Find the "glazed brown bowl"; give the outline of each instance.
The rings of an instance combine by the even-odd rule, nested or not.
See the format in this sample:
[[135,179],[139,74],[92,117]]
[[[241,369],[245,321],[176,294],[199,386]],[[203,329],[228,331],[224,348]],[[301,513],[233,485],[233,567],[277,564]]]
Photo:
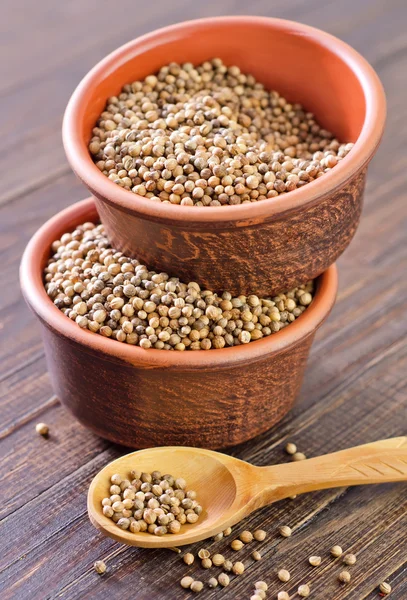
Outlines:
[[40,320],[49,371],[55,392],[64,405],[85,425],[101,436],[118,443],[137,448],[160,445],[189,445],[218,448],[240,443],[266,430],[279,421],[291,408],[300,387],[307,359],[315,332],[327,316],[334,304],[337,288],[336,266],[331,266],[318,280],[314,300],[299,318],[280,332],[245,345],[220,349],[182,352],[142,348],[125,344],[82,329],[62,313],[47,296],[43,283],[43,269],[49,257],[52,242],[85,221],[97,220],[96,206],[92,198],[74,205],[58,214],[42,226],[29,242],[22,259],[20,276],[22,291],[29,306]]
[[[64,117],[63,137],[66,153],[72,168],[96,198],[97,208],[110,240],[115,247],[155,268],[178,276],[185,280],[194,280],[214,291],[227,290],[234,294],[252,292],[263,296],[287,290],[316,277],[333,264],[348,245],[356,231],[361,211],[367,166],[378,146],[385,122],[385,96],[379,79],[367,61],[344,42],[324,32],[295,22],[259,17],[222,17],[187,22],[164,28],[134,40],[115,51],[95,66],[78,86],[70,100]],[[287,194],[250,204],[216,207],[187,207],[155,202],[119,187],[105,176],[94,164],[87,147],[91,132],[109,96],[118,94],[124,84],[145,77],[170,61],[199,63],[216,56],[252,74],[268,88],[279,90],[288,100],[302,103],[307,110],[313,111],[321,124],[336,135],[340,141],[355,142],[355,147],[331,172],[303,187]]]

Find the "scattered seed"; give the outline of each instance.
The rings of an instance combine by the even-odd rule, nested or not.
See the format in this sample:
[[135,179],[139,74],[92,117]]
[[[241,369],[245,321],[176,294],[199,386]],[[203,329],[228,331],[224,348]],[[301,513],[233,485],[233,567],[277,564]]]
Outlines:
[[253,535],[250,531],[246,530],[242,532],[241,532],[239,536],[240,540],[245,544],[250,543],[253,539]]
[[186,588],[184,589],[189,589],[194,580],[193,579],[193,578],[189,576],[186,576],[182,578],[180,582],[181,587]]
[[213,541],[218,542],[222,540],[224,536],[223,532],[221,532],[219,533],[213,537]]
[[201,565],[204,569],[208,569],[211,568],[212,564],[212,560],[209,558],[205,558],[201,560]]
[[230,547],[233,549],[231,550],[237,551],[241,550],[243,548],[244,544],[241,540],[237,539],[236,539],[231,542]]
[[223,566],[223,569],[228,572],[232,571],[233,565],[232,561],[228,560],[225,560],[222,566]]
[[265,530],[259,529],[254,531],[253,536],[256,541],[264,541],[266,538],[267,534]]
[[379,588],[380,592],[386,595],[390,594],[392,590],[391,586],[390,584],[386,582],[382,582],[381,584],[380,582]]
[[262,600],[264,600],[266,597],[266,593],[265,591],[260,589],[256,589],[255,592],[256,595]]
[[214,588],[218,586],[218,581],[215,577],[211,577],[208,582],[208,586],[211,588]]
[[306,459],[306,455],[305,454],[300,452],[297,452],[292,455],[292,460],[295,461],[301,461]]
[[238,561],[234,563],[232,569],[233,573],[237,574],[238,575],[242,574],[244,572],[245,568],[243,563]]
[[197,593],[201,592],[204,586],[203,582],[198,580],[196,580],[192,582],[190,586],[191,591]]
[[290,578],[290,573],[285,569],[280,569],[277,574],[280,581],[284,582],[288,582]]
[[224,587],[228,586],[230,582],[230,578],[229,577],[226,573],[221,573],[218,577],[218,583],[223,587]]
[[293,495],[289,497],[292,501],[293,500],[297,498],[297,495]]
[[309,585],[305,584],[299,586],[297,591],[299,596],[304,597],[308,597],[310,594],[310,589]]
[[297,447],[294,443],[288,442],[285,447],[286,454],[293,455],[297,452]]
[[290,600],[289,595],[286,591],[279,591],[277,595],[277,600]]
[[42,436],[45,437],[47,436],[49,432],[49,428],[47,424],[40,422],[42,423],[37,423],[35,427],[37,433]]
[[282,537],[290,537],[292,534],[292,530],[290,527],[286,526],[282,526],[279,528],[279,532]]
[[341,556],[343,554],[343,550],[342,549],[339,545],[336,545],[332,547],[330,551],[331,555],[336,558]]
[[357,560],[355,555],[353,554],[346,554],[343,558],[343,562],[347,565],[353,565],[355,564]]
[[103,561],[99,560],[94,563],[94,567],[95,571],[99,574],[102,574],[106,572],[107,568],[106,564]]
[[209,550],[205,549],[200,549],[198,553],[198,557],[201,559],[205,559],[210,557],[210,553]]
[[225,560],[224,556],[218,553],[212,556],[212,562],[214,566],[221,566],[224,564]]
[[230,527],[226,528],[223,532],[224,537],[225,536],[229,536],[232,532],[232,527]]
[[268,590],[268,586],[266,582],[262,581],[259,581],[255,583],[255,589],[258,590],[262,590],[266,592]]
[[251,556],[253,559],[253,560],[257,561],[261,560],[262,556],[261,556],[260,552],[256,551],[253,551],[251,555]]
[[319,566],[321,563],[321,557],[319,556],[311,556],[309,559],[309,563],[313,566]]
[[260,595],[256,593],[254,594],[250,597],[250,600],[262,600],[262,596],[260,596]]
[[345,570],[342,570],[338,577],[339,581],[345,583],[349,583],[351,579],[351,576],[349,572]]

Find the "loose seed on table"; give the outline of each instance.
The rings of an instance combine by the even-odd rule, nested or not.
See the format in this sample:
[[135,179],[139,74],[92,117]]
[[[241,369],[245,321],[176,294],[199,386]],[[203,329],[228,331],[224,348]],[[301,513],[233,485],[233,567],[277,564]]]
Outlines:
[[379,586],[379,589],[381,593],[387,595],[391,593],[392,589],[390,584],[386,582],[382,582]]
[[267,535],[266,531],[262,530],[263,529],[259,529],[254,531],[253,536],[256,541],[264,541]]
[[183,560],[185,564],[190,565],[194,562],[194,555],[191,553],[187,553],[183,556]]
[[303,453],[299,452],[295,452],[292,456],[292,460],[295,461],[301,461],[306,459],[306,455]]
[[224,587],[228,586],[230,582],[230,578],[229,577],[226,573],[221,573],[218,577],[218,583],[223,587]]
[[342,549],[339,545],[336,545],[332,547],[330,551],[331,555],[336,558],[341,556],[343,554],[343,550]]
[[268,586],[266,582],[262,581],[259,581],[255,583],[255,589],[257,590],[261,590],[266,592],[268,590]]
[[311,556],[309,559],[309,563],[313,566],[319,566],[321,563],[321,557],[319,556]]
[[251,556],[253,559],[253,560],[257,561],[261,560],[262,556],[261,556],[260,552],[256,551],[253,551],[251,555]]
[[351,579],[351,576],[349,572],[345,570],[343,570],[339,575],[338,577],[339,581],[345,583],[349,583]]
[[211,577],[208,582],[208,586],[211,588],[214,588],[218,586],[218,581],[215,577]]
[[250,531],[246,530],[242,532],[241,532],[239,536],[240,540],[245,544],[250,543],[253,539],[253,535]]
[[47,436],[49,432],[49,428],[47,424],[40,422],[42,423],[37,423],[35,427],[37,433],[42,436],[45,437]]
[[94,567],[95,571],[99,574],[102,574],[106,572],[107,568],[106,564],[103,561],[99,560],[94,563]]
[[232,570],[233,566],[233,562],[227,559],[226,559],[223,564],[222,566],[225,571],[230,572]]
[[[170,63],[141,81],[135,81],[124,86],[119,95],[109,98],[93,130],[88,149],[98,169],[119,187],[155,201],[186,206],[219,206],[256,202],[292,191],[322,176],[336,166],[352,148],[352,144],[342,144],[317,123],[314,116],[297,103],[290,103],[275,91],[268,91],[250,74],[242,73],[237,66],[226,66],[218,57],[198,65]],[[111,272],[119,273],[112,263]]]
[[226,536],[230,535],[232,532],[232,527],[230,527],[226,528],[223,532],[223,535]]
[[237,551],[241,550],[243,548],[244,544],[241,540],[237,539],[236,539],[231,542],[230,546],[232,550]]
[[353,554],[346,554],[343,558],[343,562],[347,565],[353,565],[355,564],[357,560],[355,555]]
[[213,565],[218,566],[220,566],[224,564],[225,560],[224,556],[218,553],[212,556],[212,561]]
[[182,578],[180,582],[181,587],[186,588],[184,589],[189,589],[194,580],[193,579],[193,578],[189,576],[186,576]]
[[194,580],[190,586],[191,591],[198,593],[202,591],[203,587],[203,582],[202,582],[198,580]]
[[255,589],[255,595],[262,600],[264,600],[266,597],[266,592],[263,590],[259,589]]
[[292,531],[290,527],[286,526],[282,526],[279,528],[279,532],[282,537],[289,537],[292,535]]
[[243,573],[245,569],[244,564],[241,562],[239,561],[234,563],[232,569],[233,573],[237,574],[238,575]]
[[297,447],[294,443],[288,442],[285,447],[285,451],[290,455],[294,455],[297,451]]
[[250,597],[250,600],[262,600],[262,596],[260,596],[260,595],[256,593],[254,594]]
[[277,574],[280,581],[284,582],[288,582],[290,578],[290,573],[285,569],[280,569]]
[[209,550],[205,549],[200,549],[198,553],[198,557],[201,559],[209,558],[210,557],[210,553]]
[[208,569],[211,568],[212,564],[212,560],[209,558],[205,558],[201,560],[201,565],[204,569]]
[[219,533],[213,537],[213,541],[217,542],[223,539],[224,535],[223,532],[221,532]]
[[279,591],[277,595],[277,600],[290,600],[289,595],[286,591]]
[[304,584],[299,586],[297,592],[299,596],[304,597],[308,597],[310,594],[310,587],[306,584]]

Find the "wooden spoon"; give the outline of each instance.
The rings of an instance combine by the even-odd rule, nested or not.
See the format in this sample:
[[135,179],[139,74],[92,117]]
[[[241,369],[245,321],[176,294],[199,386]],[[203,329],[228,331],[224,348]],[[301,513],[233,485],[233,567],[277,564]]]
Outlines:
[[[264,467],[259,467],[221,453],[190,447],[157,447],[130,453],[110,463],[97,474],[91,483],[88,494],[88,512],[92,524],[106,535],[125,544],[150,548],[180,546],[208,538],[237,523],[256,509],[293,495],[329,488],[407,480],[407,437],[399,437],[364,445],[307,460]],[[101,500],[109,494],[110,478],[115,472],[126,477],[132,468],[149,473],[155,469],[187,480],[187,488],[197,492],[197,498],[204,509],[197,523],[182,526],[180,533],[157,536],[147,533],[133,533],[121,529],[109,518],[103,515]]]

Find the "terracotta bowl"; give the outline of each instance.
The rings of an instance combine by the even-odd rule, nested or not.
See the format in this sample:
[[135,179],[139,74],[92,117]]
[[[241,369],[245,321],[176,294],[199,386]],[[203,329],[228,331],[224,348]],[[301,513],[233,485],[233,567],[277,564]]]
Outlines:
[[[95,197],[100,217],[114,246],[153,267],[177,275],[185,280],[195,280],[212,290],[267,295],[289,289],[319,275],[340,256],[353,237],[360,218],[367,166],[379,144],[385,122],[385,97],[380,81],[370,65],[353,49],[338,39],[319,30],[295,22],[258,17],[222,17],[187,22],[165,28],[141,37],[121,47],[96,65],[77,87],[66,109],[63,127],[63,138],[67,157],[73,169]],[[171,61],[200,63],[218,55],[228,64],[236,64],[245,72],[250,72],[270,89],[276,89],[291,101],[297,101],[316,114],[319,122],[343,141],[356,143],[352,152],[329,174],[289,194],[247,205],[215,207],[189,207],[157,203],[122,189],[102,174],[92,161],[87,146],[91,131],[109,96],[118,94],[124,84],[144,77]]]
[[292,324],[275,334],[243,346],[213,350],[181,352],[141,348],[127,345],[80,328],[56,308],[44,290],[42,272],[50,253],[51,243],[65,232],[73,230],[80,223],[97,219],[95,202],[89,199],[72,206],[49,220],[33,237],[26,248],[21,265],[21,286],[27,303],[40,320],[49,371],[56,394],[65,406],[85,425],[101,436],[118,443],[137,448],[160,445],[189,445],[218,448],[240,443],[268,429],[282,418],[291,408],[300,387],[307,359],[315,332],[327,316],[334,304],[337,288],[336,266],[331,266],[318,280],[316,295],[310,307]]

